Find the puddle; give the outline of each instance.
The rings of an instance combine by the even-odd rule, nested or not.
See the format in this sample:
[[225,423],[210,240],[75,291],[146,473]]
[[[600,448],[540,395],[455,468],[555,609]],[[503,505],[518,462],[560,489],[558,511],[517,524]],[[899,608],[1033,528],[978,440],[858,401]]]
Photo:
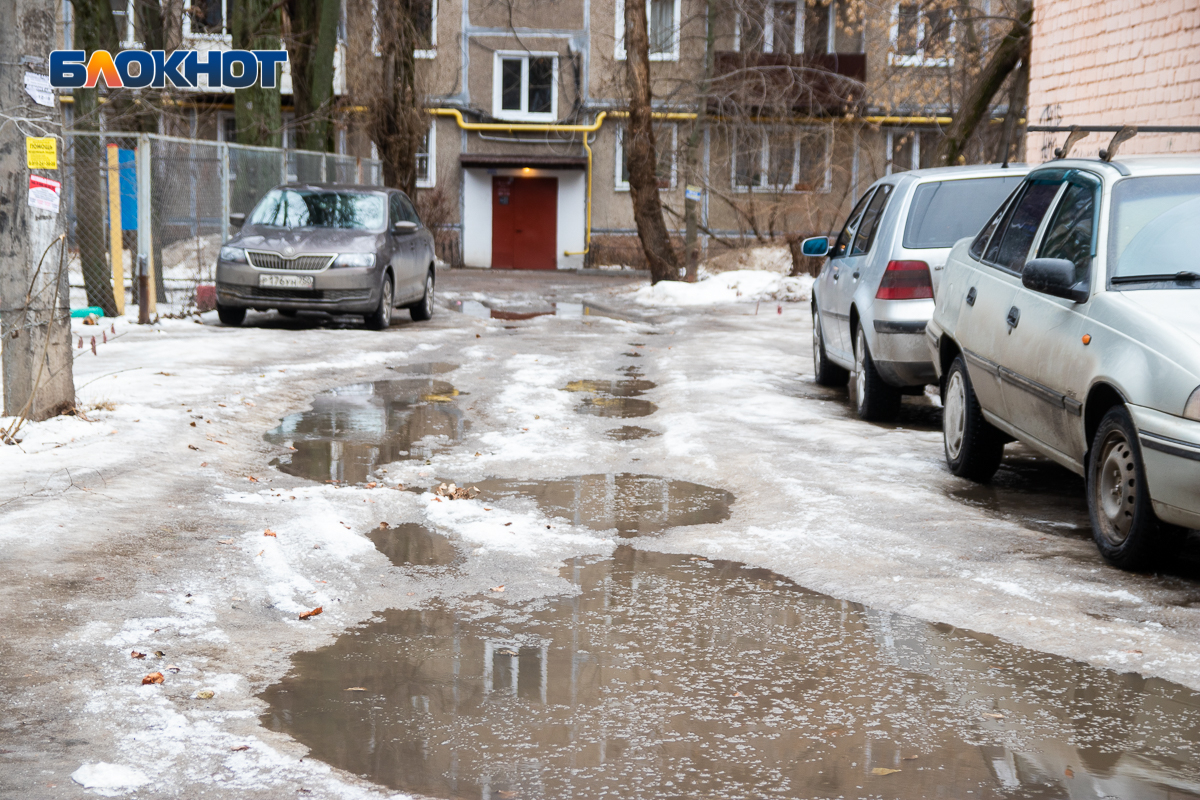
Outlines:
[[997,517],[1016,522],[1027,528],[1054,535],[1090,539],[1092,534],[1086,503],[1084,479],[1041,456],[1012,453],[1007,456],[990,484],[967,484],[947,492],[950,497],[986,510]]
[[642,474],[622,473],[583,475],[554,480],[489,479],[473,483],[485,499],[525,497],[534,499],[545,514],[565,518],[575,524],[598,530],[616,529],[619,536],[628,537],[658,533],[672,527],[721,522],[729,518],[735,496],[726,491],[689,482]]
[[449,303],[451,308],[473,318],[518,321],[545,316],[555,316],[565,318],[582,318],[588,316],[600,316],[618,319],[625,318],[607,309],[600,309],[588,303],[552,302],[547,305],[528,308],[496,308],[477,300],[454,300]]
[[1112,672],[1005,644],[996,639],[871,609],[801,589],[778,575],[732,563],[645,552],[623,546],[609,559],[574,559],[561,573],[578,591],[570,597],[468,613],[443,607],[389,611],[322,649],[294,656],[291,674],[261,694],[268,706],[263,726],[296,737],[318,759],[396,791],[446,798],[861,798],[1200,798],[1200,696],[1168,681]]
[[291,444],[296,450],[270,462],[284,473],[319,481],[332,480],[350,483],[367,481],[376,467],[401,459],[427,458],[441,448],[461,438],[467,424],[456,402],[459,393],[450,383],[430,378],[408,378],[349,385],[314,396],[312,409],[285,417],[280,426],[264,435],[267,441],[284,446]]
[[404,523],[394,526],[373,529],[367,534],[378,550],[383,554],[396,566],[446,566],[456,563],[461,558],[458,550],[447,537],[441,535],[418,523]]
[[656,437],[661,435],[661,433],[653,430],[637,426],[632,426],[628,425],[608,430],[604,434],[607,438],[619,441],[628,441]]
[[405,365],[389,366],[388,369],[396,371],[398,373],[408,375],[434,375],[445,374],[459,368],[458,364],[443,362],[425,362],[421,363]]
[[583,399],[577,408],[579,412],[607,418],[628,418],[648,416],[657,411],[657,405],[638,396],[655,387],[655,383],[647,380],[629,379],[604,381],[596,380],[578,380],[569,382],[564,388],[565,391],[589,394],[593,396]]

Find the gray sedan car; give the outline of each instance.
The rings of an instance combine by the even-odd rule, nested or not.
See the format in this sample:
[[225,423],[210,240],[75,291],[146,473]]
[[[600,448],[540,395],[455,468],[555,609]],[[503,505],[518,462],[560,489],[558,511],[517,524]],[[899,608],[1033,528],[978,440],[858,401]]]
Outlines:
[[[223,324],[240,326],[248,309],[277,310],[288,317],[303,309],[364,316],[368,327],[379,330],[389,327],[394,307],[407,307],[414,321],[428,320],[432,317],[435,279],[433,239],[404,192],[373,186],[288,184],[270,190],[244,220],[243,228],[221,248],[217,265],[217,312]],[[233,215],[230,220],[237,224],[241,215]]]

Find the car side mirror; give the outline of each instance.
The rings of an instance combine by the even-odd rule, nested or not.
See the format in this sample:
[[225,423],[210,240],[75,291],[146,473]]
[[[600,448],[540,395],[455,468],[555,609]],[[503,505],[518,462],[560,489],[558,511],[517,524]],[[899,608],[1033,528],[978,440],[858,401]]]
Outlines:
[[1027,262],[1022,272],[1022,286],[1037,292],[1074,301],[1078,303],[1085,302],[1089,296],[1088,291],[1077,286],[1075,279],[1075,264],[1070,260],[1058,258],[1036,258]]
[[229,216],[229,221],[231,225],[239,228],[244,226],[246,216],[245,213],[231,213]]
[[822,257],[828,255],[830,248],[828,238],[824,236],[806,238],[801,242],[801,251],[804,256],[815,257]]
[[392,227],[393,233],[399,235],[407,234],[415,232],[418,228],[417,223],[407,220],[399,220],[394,223]]

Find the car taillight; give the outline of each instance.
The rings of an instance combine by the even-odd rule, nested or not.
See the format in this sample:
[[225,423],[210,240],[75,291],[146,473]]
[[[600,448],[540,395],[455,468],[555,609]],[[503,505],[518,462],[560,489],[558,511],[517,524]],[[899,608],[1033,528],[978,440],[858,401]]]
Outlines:
[[889,261],[876,295],[876,299],[887,300],[897,300],[934,298],[933,289],[928,263],[921,261]]

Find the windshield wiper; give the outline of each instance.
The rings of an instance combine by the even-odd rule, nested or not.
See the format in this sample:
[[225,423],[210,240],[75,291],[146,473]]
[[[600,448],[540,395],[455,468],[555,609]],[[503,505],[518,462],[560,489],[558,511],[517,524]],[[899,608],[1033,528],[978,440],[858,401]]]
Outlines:
[[1116,276],[1111,279],[1111,284],[1121,284],[1151,282],[1187,282],[1200,280],[1200,273],[1189,271],[1182,271],[1171,274],[1158,274],[1138,275]]

